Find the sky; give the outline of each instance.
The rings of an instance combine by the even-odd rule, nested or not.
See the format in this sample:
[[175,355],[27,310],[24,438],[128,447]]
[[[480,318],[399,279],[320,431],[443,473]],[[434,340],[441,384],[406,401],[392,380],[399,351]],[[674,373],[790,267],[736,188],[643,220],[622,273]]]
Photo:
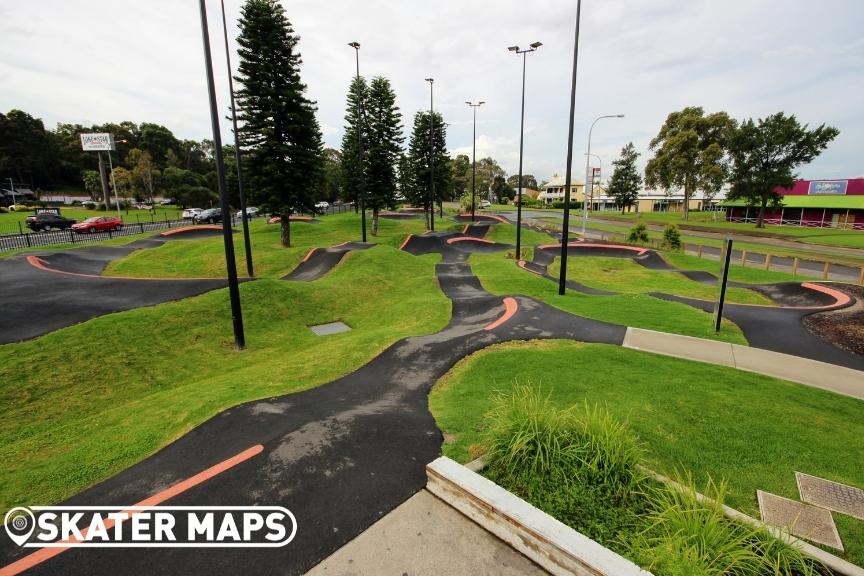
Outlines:
[[[625,114],[624,119],[601,119],[592,131],[591,152],[601,158],[604,180],[622,147],[632,140],[645,163],[650,156],[649,143],[669,112],[695,104],[708,112],[723,111],[738,119],[763,117],[783,110],[813,127],[825,123],[839,128],[841,134],[818,159],[798,171],[803,178],[846,178],[864,175],[864,108],[861,103],[864,92],[864,2],[855,0],[587,0],[582,1],[574,130],[574,179],[583,178],[590,123],[600,115]],[[465,100],[487,102],[477,112],[476,158],[493,156],[510,175],[518,172],[522,57],[507,51],[508,46],[543,42],[541,49],[527,56],[523,171],[542,181],[565,171],[576,12],[576,0],[436,0],[296,0],[282,3],[301,43],[302,77],[316,106],[326,146],[340,148],[344,123],[346,91],[355,71],[355,54],[348,42],[359,41],[361,75],[388,77],[396,92],[407,142],[414,113],[429,107],[429,76],[434,78],[434,104],[447,123],[450,154],[472,153],[472,113]],[[0,0],[0,112],[18,108],[42,119],[50,129],[60,122],[88,124],[127,120],[164,124],[180,138],[212,138],[208,104],[198,1],[186,0]],[[228,90],[219,2],[207,0],[217,91],[222,112],[228,113]],[[229,42],[235,69],[237,25],[241,0],[226,0]],[[231,142],[230,122],[221,119],[224,141]]]

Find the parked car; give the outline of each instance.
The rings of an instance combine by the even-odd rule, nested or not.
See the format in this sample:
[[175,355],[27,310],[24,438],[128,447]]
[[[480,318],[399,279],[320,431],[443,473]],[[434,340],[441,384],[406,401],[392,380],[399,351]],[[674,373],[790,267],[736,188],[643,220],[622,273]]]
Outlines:
[[195,224],[208,223],[214,224],[222,221],[222,215],[221,208],[213,208],[204,210],[193,217],[193,221]]
[[171,205],[175,204],[175,200],[172,198],[165,198],[161,200],[160,199],[159,204],[160,206],[164,206]]
[[94,201],[90,200],[86,200],[82,202],[81,203],[82,208],[89,209],[94,209],[97,207],[98,203]]
[[136,203],[135,208],[139,210],[152,210],[153,206],[150,204],[137,204]]
[[479,204],[479,208],[483,209],[491,207],[491,202],[488,200],[482,200]]
[[184,219],[194,220],[195,216],[201,213],[203,210],[199,208],[189,208],[183,210],[181,217]]
[[[248,218],[253,218],[259,216],[260,212],[258,207],[249,207],[247,206],[246,210]],[[242,211],[238,211],[236,214],[236,218],[241,219],[242,217]]]
[[325,201],[321,201],[315,204],[315,208],[319,210],[326,210],[331,205],[327,202]]
[[67,218],[53,213],[45,212],[32,216],[28,216],[25,221],[27,227],[36,232],[56,228],[62,230],[72,227],[76,222],[76,220]]
[[82,222],[73,224],[70,228],[77,233],[90,233],[121,230],[123,226],[123,222],[121,218],[114,216],[101,216],[99,217],[92,217],[87,219]]

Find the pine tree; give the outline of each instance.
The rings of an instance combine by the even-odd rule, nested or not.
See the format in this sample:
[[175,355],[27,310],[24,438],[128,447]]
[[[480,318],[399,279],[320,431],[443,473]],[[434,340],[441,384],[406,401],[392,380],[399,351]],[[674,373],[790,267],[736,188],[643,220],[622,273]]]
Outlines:
[[263,209],[281,217],[281,241],[283,246],[290,246],[290,214],[313,210],[315,192],[320,188],[323,176],[321,132],[315,116],[316,105],[304,96],[306,87],[300,77],[301,56],[297,49],[299,40],[279,3],[275,0],[247,0],[242,9],[240,22],[238,82],[242,85],[237,94],[237,104],[249,176],[249,199]]
[[[359,206],[359,195],[363,181],[361,177],[366,177],[360,171],[360,166],[364,165],[359,159],[357,131],[360,124],[361,111],[365,106],[368,99],[369,87],[364,77],[355,77],[350,86],[347,98],[345,121],[345,130],[342,141],[342,163],[341,176],[343,193],[347,195],[355,202],[355,207]],[[362,134],[364,150],[364,157],[368,157],[365,149],[368,145],[368,135],[365,118],[363,124],[364,129]]]
[[[423,207],[427,212],[434,207],[430,185],[430,124],[430,116],[428,112],[417,112],[415,115],[408,155],[413,174],[414,189],[410,191],[412,195],[405,194],[412,204]],[[451,178],[449,156],[446,149],[446,127],[442,115],[436,112],[433,121],[433,145],[435,192],[436,200],[441,198],[443,193],[449,188]]]
[[642,177],[635,165],[639,155],[631,141],[621,151],[621,156],[613,162],[614,170],[607,188],[607,193],[616,199],[616,204],[621,205],[622,215],[626,207],[633,205],[637,199],[639,190],[642,184]]
[[379,215],[379,210],[395,205],[395,193],[397,185],[396,166],[400,158],[401,144],[404,139],[402,135],[401,116],[395,102],[395,95],[388,80],[382,77],[375,77],[371,83],[365,117],[368,133],[368,145],[365,188],[366,194],[365,200],[366,206],[372,210],[372,235],[377,235]]

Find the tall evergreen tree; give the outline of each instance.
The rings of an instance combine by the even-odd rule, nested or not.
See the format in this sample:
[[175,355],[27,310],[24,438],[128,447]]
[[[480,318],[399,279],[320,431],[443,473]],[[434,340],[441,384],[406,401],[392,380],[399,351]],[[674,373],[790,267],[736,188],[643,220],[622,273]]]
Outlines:
[[[357,131],[361,126],[361,118],[369,96],[369,87],[364,77],[354,77],[349,88],[346,105],[345,126],[342,142],[342,158],[341,177],[343,194],[348,195],[355,203],[355,207],[359,205],[359,195],[365,174],[360,173],[360,167],[364,165],[359,158]],[[361,134],[364,144],[364,148],[368,145],[368,137],[365,120],[362,124],[363,130]],[[364,150],[364,158],[367,152]]]
[[320,189],[323,173],[323,150],[320,129],[315,116],[316,106],[303,95],[306,89],[300,78],[301,56],[297,49],[299,39],[277,0],[247,0],[241,11],[239,45],[239,63],[237,81],[242,85],[237,93],[237,104],[249,174],[249,199],[263,209],[281,217],[281,243],[290,247],[290,215],[296,212],[313,210],[316,191]]
[[396,167],[399,160],[403,139],[400,113],[395,101],[395,94],[386,78],[376,77],[371,82],[365,118],[369,136],[368,141],[365,188],[366,194],[366,206],[372,210],[372,218],[371,235],[377,235],[380,209],[394,206],[397,183]]
[[[424,207],[427,212],[434,207],[430,185],[430,113],[418,111],[415,115],[408,156],[413,175],[414,188],[410,191],[412,195],[405,194],[412,204]],[[434,118],[432,141],[432,157],[434,157],[434,173],[436,200],[449,188],[451,175],[450,170],[449,156],[446,149],[446,127],[442,115],[436,112]]]
[[620,205],[622,214],[626,208],[631,206],[637,201],[639,189],[642,184],[642,177],[635,164],[639,155],[631,141],[621,151],[620,157],[613,162],[614,169],[607,188],[607,193],[615,198],[616,204]]

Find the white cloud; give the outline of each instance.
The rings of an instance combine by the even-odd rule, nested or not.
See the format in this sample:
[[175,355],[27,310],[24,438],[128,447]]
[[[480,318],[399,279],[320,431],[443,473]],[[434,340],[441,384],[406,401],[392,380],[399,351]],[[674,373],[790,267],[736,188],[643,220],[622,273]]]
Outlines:
[[[604,172],[623,145],[632,140],[647,161],[647,144],[669,112],[690,105],[703,105],[708,111],[725,110],[736,117],[760,117],[783,109],[814,125],[826,122],[841,128],[841,137],[815,162],[801,171],[804,176],[839,177],[860,173],[860,151],[864,146],[864,115],[858,102],[864,89],[864,45],[857,26],[864,16],[864,4],[857,0],[827,0],[821,3],[781,3],[769,0],[609,0],[583,3],[575,128],[574,173],[582,175],[589,123],[598,115],[624,112],[626,119],[597,123],[591,149],[603,157]],[[492,155],[512,174],[518,163],[521,62],[505,48],[538,40],[544,44],[527,62],[525,171],[542,179],[565,170],[575,8],[573,0],[537,0],[531,3],[484,0],[393,1],[383,0],[297,0],[283,3],[301,42],[303,77],[319,107],[319,119],[327,145],[340,146],[346,90],[355,71],[354,52],[346,43],[359,40],[361,74],[388,76],[396,91],[408,135],[414,113],[429,106],[428,77],[435,77],[435,106],[448,123],[448,145],[453,152],[471,150],[472,118],[464,100],[484,100],[488,103],[478,112],[478,157]],[[0,0],[0,111],[18,107],[44,119],[49,127],[58,122],[155,121],[190,139],[210,136],[197,2],[116,0],[109,4],[97,0],[20,2]],[[209,20],[220,104],[227,111],[227,90],[218,2],[210,0]],[[227,0],[230,43],[234,49],[240,0]],[[222,120],[223,137],[230,137],[229,122]]]

